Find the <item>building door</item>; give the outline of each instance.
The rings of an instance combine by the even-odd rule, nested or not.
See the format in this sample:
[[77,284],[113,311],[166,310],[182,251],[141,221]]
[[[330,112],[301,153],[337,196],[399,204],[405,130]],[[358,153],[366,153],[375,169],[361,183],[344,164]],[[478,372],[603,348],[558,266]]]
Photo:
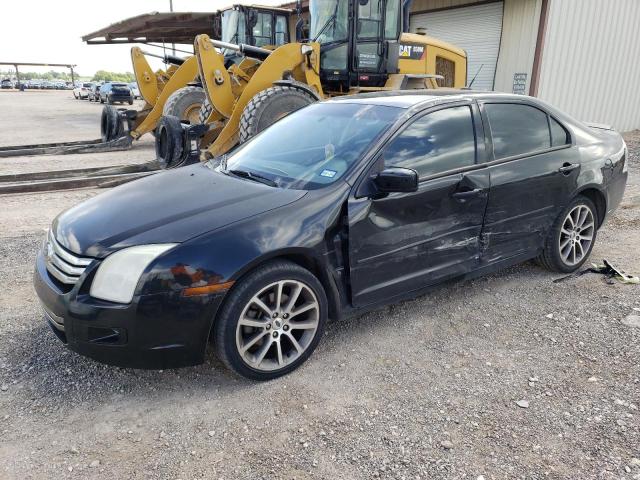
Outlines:
[[[410,30],[413,34],[420,28],[426,29],[426,34],[453,44],[465,50],[468,56],[467,82],[471,81],[477,73],[477,77],[473,85],[473,89],[493,90],[495,74],[499,51],[502,27],[503,1],[410,15]],[[447,71],[438,72],[447,79]]]

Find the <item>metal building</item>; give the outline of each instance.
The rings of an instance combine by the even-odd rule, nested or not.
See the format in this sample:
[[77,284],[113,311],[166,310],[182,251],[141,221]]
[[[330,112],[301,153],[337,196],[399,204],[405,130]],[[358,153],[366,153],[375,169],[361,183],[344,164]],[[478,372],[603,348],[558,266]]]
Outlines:
[[547,101],[581,120],[610,124],[622,131],[640,128],[640,91],[638,87],[640,72],[640,0],[415,0],[412,7],[410,26],[412,32],[424,32],[464,48],[468,54],[468,82],[476,77],[472,87],[532,95]]

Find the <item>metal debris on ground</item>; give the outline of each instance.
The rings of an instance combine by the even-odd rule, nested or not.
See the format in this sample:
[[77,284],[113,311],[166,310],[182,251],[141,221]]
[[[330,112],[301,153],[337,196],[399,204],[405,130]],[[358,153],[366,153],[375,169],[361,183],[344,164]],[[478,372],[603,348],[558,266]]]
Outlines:
[[554,280],[553,281],[554,283],[558,283],[568,279],[581,276],[588,273],[595,273],[605,275],[607,283],[615,283],[614,279],[620,282],[630,284],[640,284],[640,277],[628,274],[607,260],[603,258],[603,264],[601,265],[593,263],[591,267]]

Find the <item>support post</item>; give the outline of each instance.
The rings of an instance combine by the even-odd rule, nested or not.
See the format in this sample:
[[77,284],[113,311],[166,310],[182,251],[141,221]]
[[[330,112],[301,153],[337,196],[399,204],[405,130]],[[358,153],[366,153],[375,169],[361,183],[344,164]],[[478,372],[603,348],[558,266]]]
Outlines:
[[75,81],[74,70],[72,65],[70,65],[71,77],[72,84],[75,89]]
[[14,65],[16,73],[16,77],[18,88],[20,87],[20,78],[18,66],[17,64]]

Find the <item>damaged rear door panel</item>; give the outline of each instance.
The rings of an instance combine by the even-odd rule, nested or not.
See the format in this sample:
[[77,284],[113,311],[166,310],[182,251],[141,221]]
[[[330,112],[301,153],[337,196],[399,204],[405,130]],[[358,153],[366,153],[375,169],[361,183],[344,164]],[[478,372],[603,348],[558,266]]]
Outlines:
[[525,255],[533,256],[541,249],[549,229],[576,189],[580,166],[579,152],[572,142],[568,130],[546,112],[524,102],[518,103],[485,103],[481,105],[486,131],[492,132],[489,139],[493,152],[493,159],[487,165],[491,184],[482,235],[483,246],[482,261],[483,265]]

